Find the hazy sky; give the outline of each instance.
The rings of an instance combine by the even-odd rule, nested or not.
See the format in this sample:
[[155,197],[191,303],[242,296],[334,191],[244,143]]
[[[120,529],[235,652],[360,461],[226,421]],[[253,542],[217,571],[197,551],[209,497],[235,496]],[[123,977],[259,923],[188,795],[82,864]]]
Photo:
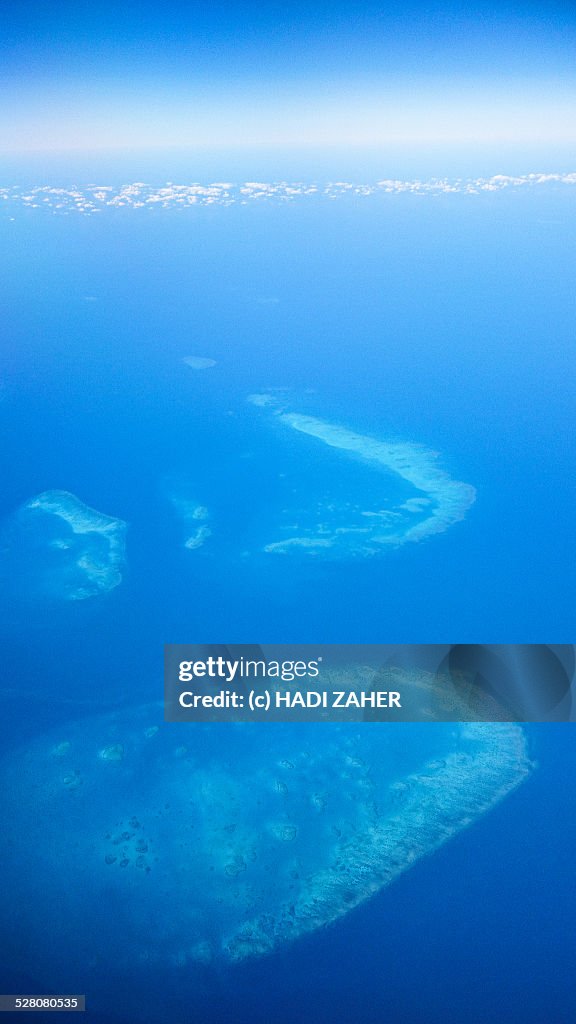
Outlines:
[[209,148],[474,144],[547,146],[576,141],[576,5],[552,3],[480,5],[326,2],[282,3],[155,2],[59,0],[0,0],[1,63],[0,150],[13,154],[34,151],[140,149],[175,147]]

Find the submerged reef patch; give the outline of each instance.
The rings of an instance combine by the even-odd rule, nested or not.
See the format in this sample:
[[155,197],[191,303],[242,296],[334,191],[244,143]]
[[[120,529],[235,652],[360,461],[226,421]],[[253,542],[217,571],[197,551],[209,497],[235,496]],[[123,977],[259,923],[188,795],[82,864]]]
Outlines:
[[406,543],[417,542],[443,532],[462,519],[475,500],[476,494],[473,486],[453,479],[437,465],[437,453],[414,443],[383,441],[313,417],[284,411],[275,395],[259,394],[248,397],[253,406],[272,409],[278,422],[382,474],[380,484],[375,477],[368,508],[366,494],[335,501],[328,495],[309,509],[286,508],[279,528],[284,536],[265,545],[265,552],[280,554],[298,553],[319,557],[367,557]]
[[12,590],[16,597],[34,600],[46,599],[76,601],[103,594],[120,584],[125,560],[125,542],[126,524],[122,521],[99,512],[82,503],[75,495],[63,490],[49,490],[30,499],[3,523],[0,538],[0,578],[5,589]]
[[219,960],[239,961],[268,953],[345,915],[497,804],[526,778],[531,769],[523,728],[515,724],[391,724],[302,726],[280,732],[273,724],[230,726],[223,747],[221,726],[198,726],[191,749],[182,746],[181,725],[161,722],[157,706],[144,706],[66,724],[9,755],[0,772],[0,814],[9,825],[0,840],[7,924],[15,933],[14,958],[22,948],[38,973],[63,979],[96,963],[104,970],[147,968],[154,963],[188,967]]
[[204,370],[212,367],[216,365],[216,360],[208,357],[192,356],[183,357],[183,362],[192,369],[197,370]]
[[212,531],[208,524],[210,515],[206,506],[200,504],[195,500],[186,495],[184,486],[181,482],[176,486],[168,480],[165,485],[166,494],[180,521],[184,524],[185,532],[184,547],[191,551],[203,546],[207,539],[212,535]]

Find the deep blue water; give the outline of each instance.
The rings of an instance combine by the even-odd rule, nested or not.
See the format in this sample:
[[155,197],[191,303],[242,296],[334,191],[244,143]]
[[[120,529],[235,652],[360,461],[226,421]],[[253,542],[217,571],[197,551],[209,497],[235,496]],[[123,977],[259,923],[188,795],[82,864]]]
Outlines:
[[[127,569],[122,585],[103,597],[56,606],[3,604],[2,738],[8,750],[51,725],[97,708],[161,699],[164,642],[464,642],[570,642],[573,638],[574,377],[573,196],[550,189],[537,193],[434,197],[396,196],[184,211],[110,211],[91,218],[26,210],[1,224],[5,262],[0,289],[2,320],[0,431],[1,514],[7,518],[20,503],[49,488],[70,490],[89,506],[128,522]],[[572,980],[574,907],[572,861],[575,833],[572,726],[529,727],[538,772],[497,809],[338,924],[267,960],[207,975],[195,992],[174,988],[168,1019],[212,1022],[289,1021],[532,1022],[573,1020],[575,1005]],[[246,403],[248,393],[283,387],[288,407],[377,437],[420,444],[437,451],[444,470],[477,488],[477,499],[464,520],[440,535],[374,559],[347,563],[267,557],[259,549],[285,498],[277,473],[301,460],[301,439],[283,434],[270,416]],[[197,551],[183,550],[185,531],[167,497],[177,487],[210,510],[213,537]],[[348,469],[326,448],[321,463],[300,466],[299,487],[316,486],[319,472],[347,480]],[[181,362],[190,353],[215,358],[217,366],[198,373]],[[93,1019],[106,1019],[111,994],[95,993]],[[215,743],[227,743],[225,726],[214,732]],[[120,1010],[115,1020],[132,1019],[133,1009]]]

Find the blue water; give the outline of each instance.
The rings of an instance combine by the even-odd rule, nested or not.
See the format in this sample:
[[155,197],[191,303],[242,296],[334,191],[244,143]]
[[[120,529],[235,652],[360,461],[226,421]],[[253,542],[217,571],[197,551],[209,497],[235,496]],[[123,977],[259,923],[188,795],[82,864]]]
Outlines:
[[[0,514],[7,517],[26,499],[51,487],[71,491],[89,506],[128,522],[127,569],[122,585],[101,598],[56,607],[2,608],[2,734],[5,747],[88,711],[161,698],[163,642],[307,643],[568,642],[573,639],[574,376],[573,197],[551,190],[481,196],[379,197],[189,210],[107,211],[91,218],[25,209],[0,225],[6,256],[2,276]],[[481,821],[346,918],[269,959],[207,975],[192,993],[173,976],[166,1020],[216,1022],[484,1022],[568,1022],[576,1009],[572,983],[574,903],[571,857],[576,829],[571,726],[531,726],[530,739],[539,768],[525,785]],[[415,443],[437,451],[444,470],[477,488],[477,501],[460,524],[422,543],[403,546],[378,559],[349,563],[267,557],[259,551],[283,499],[278,473],[283,459],[299,460],[300,438],[288,438],[246,396],[282,387],[289,407],[376,437]],[[211,512],[212,539],[195,552],[183,550],[185,532],[166,496],[175,483]],[[121,991],[88,993],[94,1020],[134,1020]],[[181,362],[189,354],[212,357],[218,365],[198,373]],[[4,991],[40,987],[31,964],[29,977],[7,979]],[[140,1020],[164,1020],[158,1007],[147,1016],[143,997]],[[326,448],[324,473],[341,464]],[[214,731],[214,744],[226,743],[226,726]]]

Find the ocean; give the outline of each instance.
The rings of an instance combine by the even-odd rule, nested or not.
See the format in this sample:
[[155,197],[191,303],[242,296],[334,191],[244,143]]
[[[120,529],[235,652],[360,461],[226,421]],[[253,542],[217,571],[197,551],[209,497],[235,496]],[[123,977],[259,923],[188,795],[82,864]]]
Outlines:
[[[574,376],[573,186],[553,184],[484,192],[314,195],[187,207],[106,208],[96,214],[4,204],[0,390],[2,546],[11,571],[2,578],[2,742],[8,760],[20,745],[79,718],[162,700],[163,643],[565,643],[573,639]],[[450,1022],[562,1023],[574,1017],[572,852],[574,844],[573,747],[569,725],[526,726],[534,773],[507,799],[346,916],[259,960],[206,966],[190,978],[171,968],[151,973],[140,997],[130,977],[86,994],[90,1020],[141,1021],[263,1022]],[[448,478],[474,487],[476,500],[442,530],[420,540],[385,544],[376,553],[318,545],[368,509],[394,516],[410,490],[396,475],[287,428],[283,413],[309,417],[431,458]],[[69,492],[90,508],[128,524],[121,584],[86,600],[46,600],[38,581],[53,563],[42,538],[18,529],[17,508],[51,489]],[[3,991],[53,989],[41,963],[15,965],[9,960]],[[296,535],[316,541],[275,553],[264,548]],[[213,754],[227,747],[229,725],[212,726]],[[185,363],[188,356],[215,360],[202,370]],[[210,532],[185,547],[200,522]],[[248,402],[253,394],[268,396],[269,405]]]

